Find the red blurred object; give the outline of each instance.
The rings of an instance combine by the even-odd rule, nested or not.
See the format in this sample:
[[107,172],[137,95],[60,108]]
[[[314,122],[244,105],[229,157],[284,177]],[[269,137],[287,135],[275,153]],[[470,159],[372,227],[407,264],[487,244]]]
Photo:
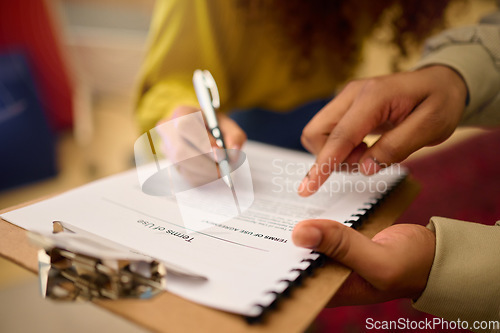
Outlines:
[[63,58],[54,23],[51,19],[47,3],[43,0],[20,0],[10,1],[0,0],[0,52],[15,49],[23,50],[26,54],[33,70],[43,108],[53,130],[59,130],[70,127],[72,123],[72,87]]
[[410,161],[406,163],[412,175],[421,185],[421,191],[416,199],[405,213],[398,219],[398,223],[412,223],[426,225],[432,216],[441,216],[491,225],[500,219],[500,180],[498,169],[500,162],[500,154],[498,154],[498,148],[500,144],[500,130],[496,129],[474,137],[433,155]]

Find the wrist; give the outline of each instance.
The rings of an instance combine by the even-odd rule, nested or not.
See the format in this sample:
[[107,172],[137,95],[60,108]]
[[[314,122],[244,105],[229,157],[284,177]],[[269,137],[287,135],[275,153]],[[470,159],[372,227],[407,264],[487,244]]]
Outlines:
[[[441,109],[444,113],[444,116],[448,119],[447,122],[450,132],[444,139],[446,139],[455,129],[464,116],[465,109],[468,102],[469,96],[468,88],[464,79],[460,73],[451,67],[444,65],[431,65],[418,70],[425,78],[427,89],[428,97],[432,97],[436,101],[440,101],[441,105]],[[439,143],[445,140],[441,140]]]
[[458,95],[465,99],[465,107],[468,103],[469,99],[469,93],[468,88],[464,79],[460,73],[453,68],[448,66],[440,65],[435,66],[438,67],[443,71],[450,77],[450,82],[452,82],[452,88],[453,88],[457,91]]
[[417,271],[421,272],[418,282],[414,291],[409,298],[414,302],[418,300],[424,292],[427,286],[428,281],[432,267],[434,262],[436,247],[436,235],[433,229],[425,228],[421,228],[422,232],[422,240],[425,240],[421,246],[422,258],[423,258],[421,268]]
[[445,84],[445,87],[451,91],[456,97],[464,101],[464,107],[468,104],[469,98],[469,93],[468,88],[464,79],[460,73],[453,68],[446,65],[432,65],[421,69],[424,70],[432,70],[438,82]]

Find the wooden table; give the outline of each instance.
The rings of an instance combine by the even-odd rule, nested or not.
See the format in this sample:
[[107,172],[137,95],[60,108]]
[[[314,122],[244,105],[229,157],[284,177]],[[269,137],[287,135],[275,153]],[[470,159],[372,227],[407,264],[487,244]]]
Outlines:
[[[313,276],[305,279],[302,286],[294,289],[289,298],[283,299],[276,309],[267,314],[263,321],[258,324],[248,324],[241,316],[224,312],[193,303],[170,293],[166,292],[150,300],[123,300],[111,301],[95,300],[95,304],[150,330],[161,332],[190,332],[194,331],[215,332],[302,332],[308,327],[349,275],[351,271],[343,266],[328,262],[326,265],[316,270]],[[419,186],[412,178],[407,178],[393,191],[366,221],[360,230],[363,234],[371,237],[384,228],[392,225],[395,221],[414,199],[419,190]],[[36,274],[38,268],[37,249],[28,242],[25,230],[6,221],[0,219],[0,255]],[[31,203],[26,203],[1,211],[1,213],[25,206]]]

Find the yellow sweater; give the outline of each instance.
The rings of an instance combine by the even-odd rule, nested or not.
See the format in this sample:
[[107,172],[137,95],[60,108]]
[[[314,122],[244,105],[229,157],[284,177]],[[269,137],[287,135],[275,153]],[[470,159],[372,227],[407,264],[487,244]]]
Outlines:
[[257,107],[281,112],[289,110],[311,100],[331,96],[338,81],[326,69],[325,64],[317,63],[316,70],[305,78],[296,78],[293,74],[294,69],[293,50],[284,50],[281,41],[270,26],[260,22],[250,22],[241,8],[236,6],[237,1],[181,0],[162,0],[157,2],[151,27],[150,38],[150,46],[141,74],[137,114],[141,129],[146,130],[153,127],[161,119],[169,116],[175,107],[181,105],[198,106],[192,83],[192,74],[195,69],[209,69],[218,83],[221,99],[221,109],[224,113],[230,110]]

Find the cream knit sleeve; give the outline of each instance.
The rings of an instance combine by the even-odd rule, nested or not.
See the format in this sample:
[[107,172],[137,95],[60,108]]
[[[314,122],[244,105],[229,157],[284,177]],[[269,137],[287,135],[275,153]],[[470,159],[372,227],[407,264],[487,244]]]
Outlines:
[[437,64],[449,66],[459,73],[464,79],[468,89],[468,100],[461,125],[494,126],[500,125],[500,12],[496,12],[482,19],[480,23],[474,26],[462,27],[448,30],[430,39],[426,43],[423,57],[415,67],[416,69]]
[[439,316],[449,321],[467,321],[470,330],[478,332],[490,332],[491,328],[487,330],[473,329],[474,321],[500,321],[500,223],[490,226],[438,217],[433,217],[427,227],[436,233],[436,251],[433,264],[425,290],[421,296],[413,305],[418,310]]

